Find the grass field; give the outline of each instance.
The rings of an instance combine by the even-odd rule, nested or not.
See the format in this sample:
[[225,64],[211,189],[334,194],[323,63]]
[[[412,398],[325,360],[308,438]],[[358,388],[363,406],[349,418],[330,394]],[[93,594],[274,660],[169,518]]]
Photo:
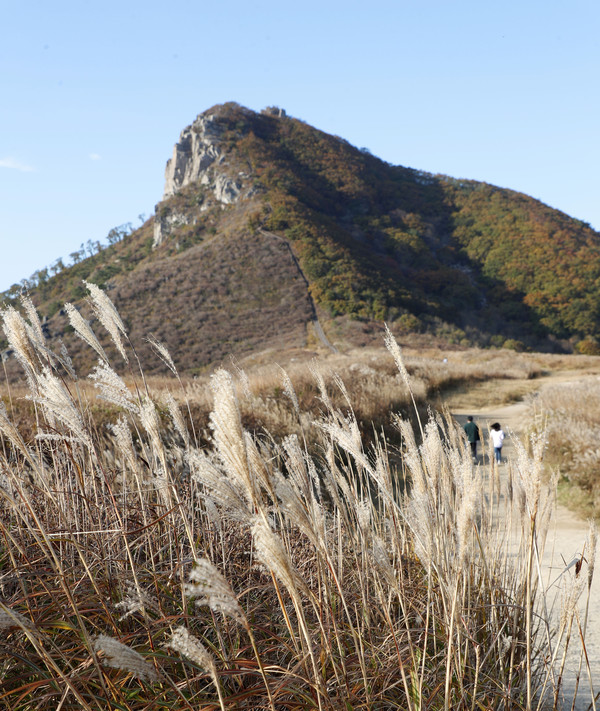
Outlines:
[[311,709],[513,709],[560,708],[565,648],[586,629],[575,613],[575,601],[590,589],[595,557],[595,528],[591,527],[584,572],[567,577],[560,616],[547,608],[544,585],[537,572],[555,487],[542,476],[545,437],[537,431],[520,448],[510,477],[501,479],[497,468],[473,469],[462,435],[451,418],[426,407],[450,386],[459,389],[496,376],[526,382],[544,375],[544,359],[480,351],[443,360],[439,354],[405,355],[388,333],[387,349],[340,355],[314,362],[290,361],[283,368],[254,364],[249,375],[238,364],[204,379],[181,381],[170,354],[158,343],[153,344],[173,375],[147,381],[115,308],[100,290],[89,288],[97,314],[131,371],[126,379],[116,373],[86,323],[72,323],[100,360],[89,378],[77,378],[66,355],[49,353],[32,305],[24,300],[26,319],[10,308],[3,313],[5,333],[23,369],[27,387],[10,385],[0,414],[0,675],[0,705],[8,709]]

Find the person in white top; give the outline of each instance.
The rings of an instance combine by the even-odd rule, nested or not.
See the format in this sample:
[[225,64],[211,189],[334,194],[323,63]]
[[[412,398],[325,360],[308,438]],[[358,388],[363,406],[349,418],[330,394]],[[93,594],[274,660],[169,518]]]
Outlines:
[[504,434],[499,423],[497,422],[491,425],[490,434],[494,448],[495,459],[497,463],[501,463],[501,452],[504,438]]

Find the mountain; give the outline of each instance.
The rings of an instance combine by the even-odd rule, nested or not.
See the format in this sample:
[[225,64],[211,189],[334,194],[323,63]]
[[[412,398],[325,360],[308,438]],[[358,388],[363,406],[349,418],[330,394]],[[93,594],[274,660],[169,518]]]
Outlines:
[[[390,164],[273,107],[257,113],[231,102],[207,110],[182,132],[166,168],[164,194],[152,218],[135,231],[117,231],[108,247],[91,249],[87,259],[75,252],[72,265],[40,275],[31,291],[50,338],[65,338],[76,357],[93,362],[89,349],[70,335],[62,304],[72,300],[85,314],[83,278],[107,289],[142,356],[161,368],[144,339],[150,333],[167,345],[184,371],[195,372],[231,354],[242,356],[259,350],[302,347],[316,343],[330,348],[371,338],[386,320],[397,333],[423,332],[464,344],[529,346],[536,348],[568,348],[580,342],[582,350],[593,350],[600,333],[600,235],[587,225],[522,194],[475,181],[455,179]],[[5,303],[12,303],[21,287],[17,285],[4,294]]]

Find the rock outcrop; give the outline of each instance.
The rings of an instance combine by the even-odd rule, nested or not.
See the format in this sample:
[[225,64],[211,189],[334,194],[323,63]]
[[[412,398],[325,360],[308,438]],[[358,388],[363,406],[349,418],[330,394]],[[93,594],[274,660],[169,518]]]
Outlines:
[[[179,142],[175,145],[172,158],[167,162],[165,173],[165,186],[163,200],[175,195],[179,190],[189,184],[196,182],[209,187],[218,202],[224,204],[231,204],[237,202],[241,195],[243,186],[239,174],[233,177],[228,174],[226,155],[221,145],[221,141],[224,130],[215,114],[205,113],[199,115],[192,125],[182,131]],[[244,174],[245,179],[251,177]]]
[[[174,146],[173,154],[166,164],[163,202],[174,196],[183,188],[193,183],[205,186],[216,203],[227,205],[236,203],[240,198],[252,196],[256,191],[252,184],[252,176],[246,173],[235,173],[228,164],[227,155],[222,144],[222,139],[225,129],[216,113],[206,112],[199,115],[193,123],[182,131],[178,143]],[[158,246],[179,226],[194,221],[189,216],[177,211],[173,211],[159,203],[156,209],[156,216],[154,226],[154,247]],[[209,209],[211,201],[205,199],[199,208],[200,212]]]

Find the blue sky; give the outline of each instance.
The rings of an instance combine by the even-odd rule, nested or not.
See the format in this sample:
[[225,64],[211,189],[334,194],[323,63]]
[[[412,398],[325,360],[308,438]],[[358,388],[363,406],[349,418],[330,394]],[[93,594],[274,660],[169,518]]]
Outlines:
[[139,226],[139,214],[151,215],[162,194],[165,164],[180,133],[200,112],[223,101],[236,101],[256,111],[272,104],[323,130],[338,135],[392,163],[457,177],[476,179],[521,191],[600,229],[598,189],[600,92],[600,4],[595,0],[506,0],[502,2],[431,0],[327,0],[290,3],[273,0],[186,1],[122,0],[4,2],[0,59],[0,291],[69,254],[88,241],[104,240],[110,228],[128,222]]

